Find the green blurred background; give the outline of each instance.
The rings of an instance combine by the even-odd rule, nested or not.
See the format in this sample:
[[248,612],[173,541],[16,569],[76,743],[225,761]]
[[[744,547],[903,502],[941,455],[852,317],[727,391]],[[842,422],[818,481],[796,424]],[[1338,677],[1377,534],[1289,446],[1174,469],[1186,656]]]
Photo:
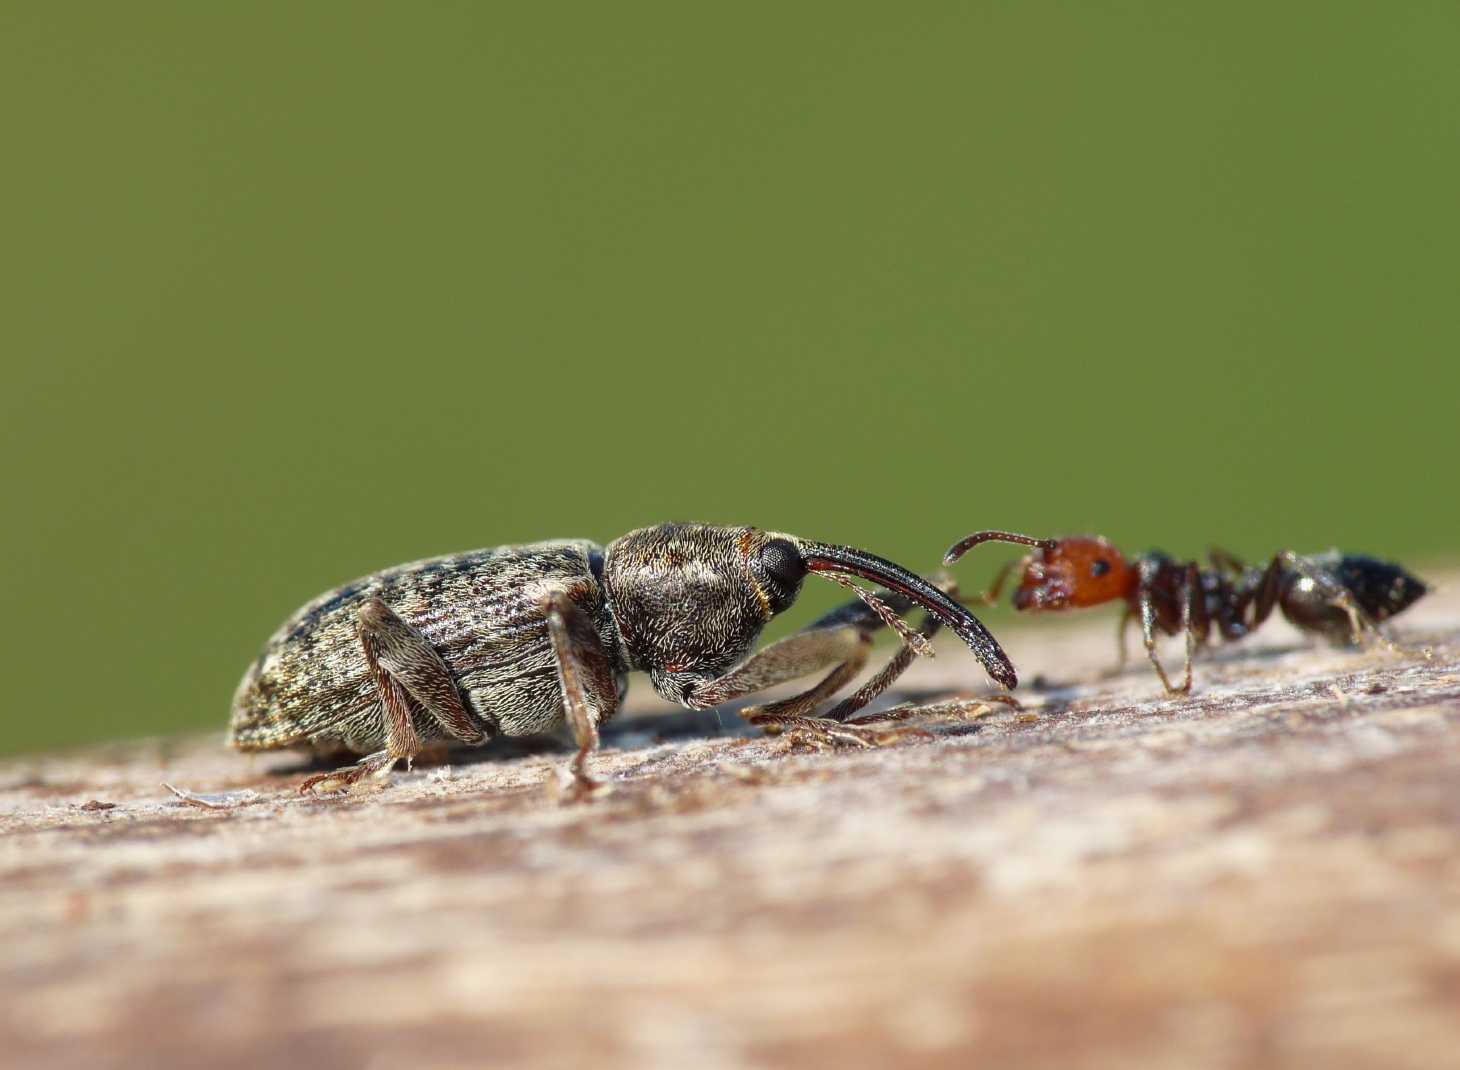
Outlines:
[[[3,644],[6,666],[4,751],[223,724],[235,681],[277,622],[313,594],[376,567],[440,552],[561,535],[599,538],[670,518],[746,522],[868,547],[925,570],[952,539],[977,526],[1104,533],[1126,544],[1197,554],[1214,541],[1249,554],[1340,545],[1438,567],[1457,550],[1457,250],[1460,246],[1460,4],[1444,3],[616,5],[281,3],[6,4],[0,11],[0,104],[4,133]],[[840,593],[822,584],[781,625],[801,624]],[[992,549],[958,569],[971,586],[1006,556]]]

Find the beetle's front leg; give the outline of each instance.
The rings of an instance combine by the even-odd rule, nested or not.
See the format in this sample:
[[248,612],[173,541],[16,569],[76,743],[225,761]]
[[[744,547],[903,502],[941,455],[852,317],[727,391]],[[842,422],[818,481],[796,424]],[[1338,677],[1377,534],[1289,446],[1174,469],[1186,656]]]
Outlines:
[[[837,731],[855,730],[859,733],[858,742],[879,742],[909,734],[928,736],[927,732],[914,728],[870,730],[860,726],[911,720],[923,715],[924,711],[915,706],[902,706],[859,716],[852,716],[886,691],[911,664],[919,650],[906,640],[885,666],[854,693],[825,714],[824,718],[841,726]],[[976,705],[981,713],[990,711],[994,702],[1021,709],[1020,703],[1011,695],[994,694],[977,701]],[[941,622],[930,614],[925,614],[916,635],[929,641],[941,629]],[[935,583],[952,597],[958,597],[958,585],[949,577],[940,574]]]
[[602,786],[587,771],[588,757],[599,748],[598,724],[612,715],[619,698],[612,666],[592,621],[573,602],[566,591],[559,589],[548,594],[542,602],[556,662],[564,712],[579,749],[569,765],[573,780],[569,799],[583,799]]
[[[927,643],[940,624],[929,616],[916,633],[894,615],[909,605],[896,595],[875,596],[855,587],[860,598],[835,610],[802,630],[760,651],[734,670],[693,692],[687,703],[698,709],[714,706],[832,666],[832,671],[811,689],[786,699],[741,711],[741,715],[753,725],[780,732],[797,732],[822,742],[837,742],[868,746],[888,735],[859,727],[862,720],[875,721],[878,717],[852,719],[852,715],[876,699],[904,672],[918,653],[930,650]],[[905,641],[888,663],[863,686],[824,715],[812,716],[814,709],[853,679],[866,662],[875,630],[890,622]],[[956,596],[957,587],[949,576],[941,575],[933,580],[938,588]]]
[[710,708],[831,667],[831,671],[813,687],[788,699],[740,710],[740,715],[752,725],[776,731],[815,722],[808,715],[821,703],[846,685],[866,663],[873,637],[866,631],[851,624],[826,625],[818,623],[769,645],[733,670],[694,691],[685,701],[693,708]]

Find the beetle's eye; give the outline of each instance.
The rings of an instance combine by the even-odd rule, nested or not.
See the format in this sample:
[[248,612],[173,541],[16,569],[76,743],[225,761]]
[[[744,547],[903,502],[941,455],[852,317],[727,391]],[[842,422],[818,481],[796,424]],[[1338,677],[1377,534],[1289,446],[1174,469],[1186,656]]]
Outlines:
[[762,548],[759,555],[759,563],[767,581],[767,592],[774,612],[779,612],[788,607],[795,598],[807,570],[801,552],[786,539],[772,539]]
[[768,577],[784,586],[793,587],[804,578],[806,571],[804,560],[796,547],[787,540],[776,539],[768,542],[760,551],[760,562]]
[[1105,575],[1109,572],[1111,567],[1110,562],[1104,559],[1098,559],[1091,565],[1091,572],[1094,577],[1101,577]]

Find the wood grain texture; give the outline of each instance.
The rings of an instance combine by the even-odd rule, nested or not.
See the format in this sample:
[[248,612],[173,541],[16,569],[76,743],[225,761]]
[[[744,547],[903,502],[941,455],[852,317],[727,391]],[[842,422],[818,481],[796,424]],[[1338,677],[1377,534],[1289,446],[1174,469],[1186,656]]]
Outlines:
[[[966,652],[950,644],[907,674],[901,698],[939,703],[948,717],[926,721],[935,737],[871,750],[789,755],[782,740],[741,738],[732,716],[627,713],[597,765],[614,790],[588,805],[560,806],[551,793],[565,754],[488,749],[479,761],[398,773],[388,789],[327,803],[297,797],[298,758],[232,755],[213,737],[27,758],[0,765],[0,1064],[7,1066],[550,1066],[651,1067],[1059,1065],[1063,1067],[1460,1066],[1460,576],[1401,620],[1403,639],[1433,647],[1430,660],[1313,647],[1278,625],[1201,661],[1193,698],[1166,703],[1144,661],[1111,679],[1112,619],[1002,629],[1028,688],[1023,713],[944,701],[983,676]],[[165,791],[165,781],[205,796],[188,802]]]

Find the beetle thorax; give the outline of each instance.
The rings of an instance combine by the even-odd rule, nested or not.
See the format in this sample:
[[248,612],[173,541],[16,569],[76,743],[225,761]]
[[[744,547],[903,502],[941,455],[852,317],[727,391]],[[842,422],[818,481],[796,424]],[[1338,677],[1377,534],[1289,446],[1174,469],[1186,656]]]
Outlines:
[[631,532],[606,547],[603,586],[631,668],[648,672],[656,690],[668,700],[683,703],[695,687],[724,673],[747,655],[773,611],[770,597],[751,569],[750,561],[765,536],[751,528],[725,528],[692,524],[671,524]]

